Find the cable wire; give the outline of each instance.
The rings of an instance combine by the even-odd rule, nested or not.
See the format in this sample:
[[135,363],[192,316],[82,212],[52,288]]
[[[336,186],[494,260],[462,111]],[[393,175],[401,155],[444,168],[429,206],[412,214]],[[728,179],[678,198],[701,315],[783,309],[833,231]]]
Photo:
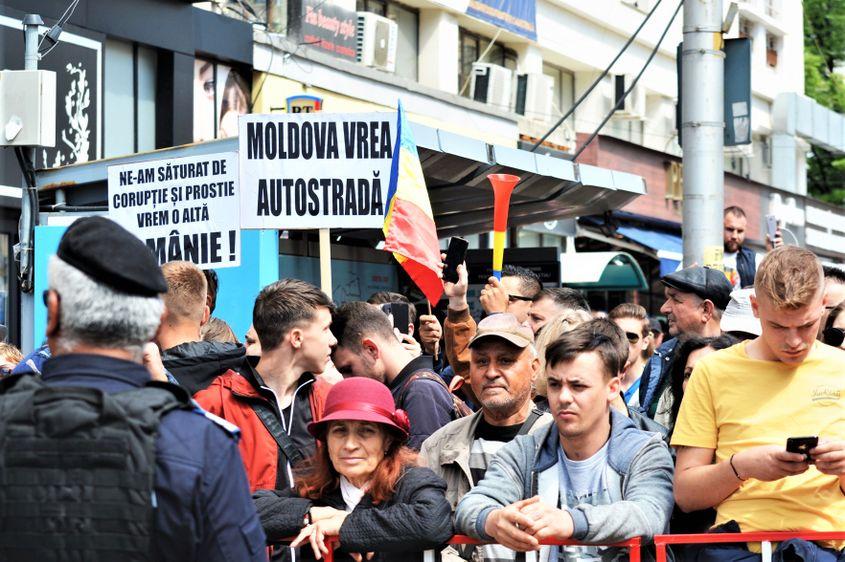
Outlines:
[[[72,0],[62,15],[58,20],[44,35],[38,45],[39,56],[42,60],[46,56],[58,45],[59,41],[58,39],[62,31],[63,26],[65,25],[73,14],[80,0]],[[41,48],[45,41],[50,41],[49,49],[41,53]]]
[[586,148],[595,138],[599,132],[621,106],[627,97],[635,87],[649,65],[658,51],[680,10],[683,5],[683,0],[681,0],[678,5],[668,23],[639,73],[635,76],[630,85],[611,109],[599,125],[581,147],[576,151],[571,160],[575,161]]
[[582,95],[578,98],[564,115],[531,147],[530,152],[535,152],[542,144],[575,110],[607,75],[613,66],[632,43],[642,29],[656,11],[663,0],[658,0],[645,17],[639,26],[629,38],[617,54],[600,75]]

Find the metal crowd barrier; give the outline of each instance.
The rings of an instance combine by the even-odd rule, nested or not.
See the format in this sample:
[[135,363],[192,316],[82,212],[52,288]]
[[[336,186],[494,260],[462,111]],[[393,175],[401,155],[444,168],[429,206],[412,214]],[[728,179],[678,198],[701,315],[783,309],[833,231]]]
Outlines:
[[831,532],[787,531],[785,532],[760,532],[726,533],[659,535],[654,537],[654,543],[656,547],[656,562],[667,562],[667,554],[666,550],[668,545],[706,544],[721,543],[737,543],[760,542],[761,546],[762,562],[772,562],[772,543],[796,538],[810,541],[833,540],[845,540],[845,532],[837,531]]
[[[594,544],[587,545],[578,541],[568,540],[560,541],[548,540],[539,542],[542,545],[567,546],[601,546],[623,548],[627,548],[629,552],[629,562],[641,562],[641,548],[642,542],[641,538],[637,537],[623,542],[603,544]],[[463,535],[454,535],[448,542],[449,545],[471,545],[492,544]],[[335,538],[327,538],[326,542],[330,552],[324,556],[324,562],[334,562],[334,544],[338,540]],[[424,552],[424,562],[434,562],[436,553],[435,550],[428,550]],[[310,548],[306,542],[300,548],[306,547]],[[527,555],[526,562],[531,562]],[[533,560],[536,562],[536,556]]]

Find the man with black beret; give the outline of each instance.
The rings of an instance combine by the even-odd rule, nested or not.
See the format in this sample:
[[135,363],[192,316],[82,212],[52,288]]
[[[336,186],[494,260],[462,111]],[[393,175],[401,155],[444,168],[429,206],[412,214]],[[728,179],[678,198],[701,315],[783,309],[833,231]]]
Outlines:
[[263,534],[251,499],[237,444],[237,429],[205,415],[180,386],[151,382],[150,372],[142,365],[143,347],[155,336],[164,308],[161,295],[168,287],[151,252],[139,239],[103,216],[78,219],[67,230],[49,264],[49,289],[43,293],[48,315],[46,337],[53,356],[43,364],[42,376],[9,376],[0,383],[0,465],[6,524],[0,527],[0,560],[52,559],[56,551],[73,552],[80,559],[266,561]]
[[723,272],[700,266],[692,266],[677,271],[662,278],[666,300],[659,311],[667,316],[669,327],[669,334],[674,337],[658,347],[644,368],[639,391],[640,405],[639,410],[642,414],[658,421],[664,420],[663,410],[671,409],[671,405],[666,403],[667,398],[662,395],[668,391],[668,376],[679,336],[715,337],[721,335],[720,324],[721,316],[730,301],[732,286]]

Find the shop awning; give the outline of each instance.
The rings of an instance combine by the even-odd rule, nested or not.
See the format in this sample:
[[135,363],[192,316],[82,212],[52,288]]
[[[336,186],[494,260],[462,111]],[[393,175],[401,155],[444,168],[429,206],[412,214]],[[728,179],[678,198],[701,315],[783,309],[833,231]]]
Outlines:
[[623,252],[585,252],[581,253],[561,253],[561,283],[570,287],[586,290],[647,290],[648,286],[645,276],[636,260],[630,254]]
[[[505,173],[518,175],[523,179],[512,194],[508,225],[512,227],[565,218],[595,214],[619,208],[646,192],[645,180],[638,176],[582,164],[518,149],[489,144],[479,140],[412,122],[413,128],[440,238],[492,231],[493,195],[486,174]],[[63,188],[67,205],[104,205],[107,200],[107,166],[159,159],[234,151],[238,150],[238,138],[229,138],[51,169],[37,171],[37,186],[43,191]],[[343,237],[377,240],[378,230],[343,231]]]
[[660,277],[676,271],[683,259],[683,245],[681,236],[662,231],[626,225],[617,227],[616,232],[642,245],[655,250],[660,262]]

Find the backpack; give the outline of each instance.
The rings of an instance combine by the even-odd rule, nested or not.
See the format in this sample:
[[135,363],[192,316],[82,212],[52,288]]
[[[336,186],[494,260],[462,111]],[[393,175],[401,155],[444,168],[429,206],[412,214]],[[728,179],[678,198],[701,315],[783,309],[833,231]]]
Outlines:
[[47,386],[37,376],[7,377],[0,386],[0,559],[7,561],[153,561],[154,512],[156,505],[154,488],[155,442],[162,416],[175,409],[193,409],[186,393],[174,385],[150,382],[146,387],[113,394],[95,388]]
[[436,381],[445,389],[451,398],[453,407],[451,414],[451,420],[456,420],[470,415],[474,412],[468,407],[464,401],[454,394],[444,381],[436,372],[426,369],[421,369],[411,375],[403,387],[399,397],[399,403],[404,404],[406,394],[410,385],[417,379],[424,379]]

